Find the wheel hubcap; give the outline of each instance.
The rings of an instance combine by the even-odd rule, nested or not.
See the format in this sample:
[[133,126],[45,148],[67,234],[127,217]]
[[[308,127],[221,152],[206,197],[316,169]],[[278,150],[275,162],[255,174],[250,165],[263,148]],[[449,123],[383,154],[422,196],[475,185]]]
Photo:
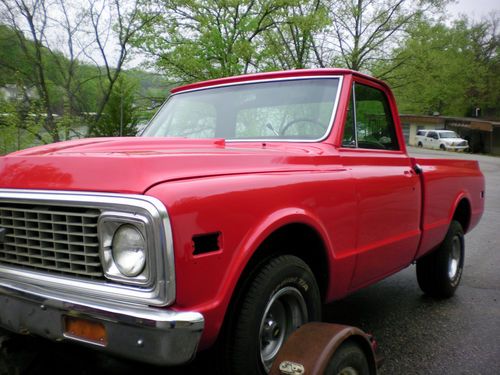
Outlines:
[[308,316],[306,304],[303,296],[295,287],[285,287],[274,294],[269,301],[266,307],[260,326],[259,336],[260,344],[260,354],[262,363],[267,372],[269,371],[276,355],[286,339],[290,334],[308,320]]
[[448,275],[450,280],[454,280],[457,277],[461,259],[461,246],[462,248],[461,240],[459,236],[455,236],[452,241],[452,247],[449,260],[448,267]]

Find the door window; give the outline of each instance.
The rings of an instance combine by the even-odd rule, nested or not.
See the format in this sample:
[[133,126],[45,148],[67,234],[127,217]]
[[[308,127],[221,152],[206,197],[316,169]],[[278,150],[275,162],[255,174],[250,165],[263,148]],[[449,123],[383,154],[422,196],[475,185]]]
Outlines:
[[428,137],[434,139],[438,139],[438,136],[436,132],[429,132],[428,135]]
[[351,97],[348,114],[344,130],[343,139],[342,143],[343,147],[355,147],[369,149],[399,150],[395,127],[390,108],[387,98],[381,90],[368,86],[356,83],[353,87],[353,93]]

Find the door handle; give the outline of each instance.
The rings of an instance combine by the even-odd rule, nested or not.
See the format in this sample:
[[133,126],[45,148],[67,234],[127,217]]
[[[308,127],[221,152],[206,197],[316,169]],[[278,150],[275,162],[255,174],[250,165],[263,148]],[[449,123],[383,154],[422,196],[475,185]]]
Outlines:
[[422,173],[422,169],[420,165],[416,164],[411,168],[413,169],[405,170],[404,171],[404,175],[410,177],[417,175]]

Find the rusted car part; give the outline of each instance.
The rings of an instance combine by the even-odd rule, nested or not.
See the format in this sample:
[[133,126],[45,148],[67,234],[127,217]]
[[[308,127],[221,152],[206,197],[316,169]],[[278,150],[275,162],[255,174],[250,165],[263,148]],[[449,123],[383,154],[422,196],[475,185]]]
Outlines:
[[340,374],[357,375],[375,375],[383,360],[377,353],[377,344],[374,337],[355,327],[336,324],[314,322],[306,324],[294,332],[290,336],[279,352],[270,371],[270,375],[336,375]]

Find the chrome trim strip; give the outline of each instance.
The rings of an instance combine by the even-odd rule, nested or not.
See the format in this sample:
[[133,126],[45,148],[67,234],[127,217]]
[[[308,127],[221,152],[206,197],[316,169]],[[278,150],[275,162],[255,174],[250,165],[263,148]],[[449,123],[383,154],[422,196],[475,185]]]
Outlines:
[[186,93],[222,87],[258,83],[263,83],[277,81],[286,81],[312,79],[338,79],[339,82],[335,100],[329,125],[325,132],[324,136],[318,139],[311,140],[291,139],[225,139],[226,142],[277,142],[300,143],[315,143],[320,142],[329,137],[334,125],[343,84],[344,75],[326,75],[318,76],[310,75],[306,76],[284,77],[269,79],[253,80],[216,84],[204,87],[180,91],[170,95],[168,99],[164,102],[149,122],[141,136],[147,128],[166,104],[172,97]]
[[156,198],[142,195],[89,192],[51,191],[32,190],[0,189],[0,202],[9,202],[31,204],[36,202],[63,206],[81,206],[106,210],[114,210],[124,212],[139,212],[151,217],[155,259],[151,271],[154,275],[155,283],[149,287],[143,288],[122,284],[86,280],[84,281],[61,275],[49,275],[43,272],[20,269],[0,264],[0,285],[4,284],[5,279],[22,284],[28,283],[41,287],[49,293],[56,291],[64,292],[69,296],[86,296],[106,300],[113,300],[132,303],[146,303],[152,305],[162,306],[171,304],[175,299],[175,271],[172,234],[168,213],[164,205]]

